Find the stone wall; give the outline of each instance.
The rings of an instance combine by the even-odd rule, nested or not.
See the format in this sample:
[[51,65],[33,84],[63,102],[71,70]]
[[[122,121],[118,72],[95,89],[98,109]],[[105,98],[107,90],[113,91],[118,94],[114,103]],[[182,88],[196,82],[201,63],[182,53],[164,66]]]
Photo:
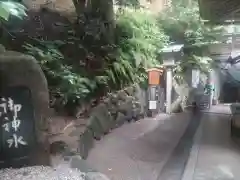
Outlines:
[[126,123],[137,121],[145,116],[147,107],[145,91],[141,89],[137,84],[132,86],[118,92],[109,94],[103,101],[91,110],[90,114],[88,119],[76,119],[67,129],[66,127],[62,134],[50,138],[50,142],[52,143],[52,149],[60,148],[60,151],[65,149],[64,142],[68,150],[73,151],[78,154],[84,159],[86,159],[90,150],[94,145],[95,140],[99,140],[114,129]]
[[115,128],[119,127],[127,122],[136,121],[144,117],[145,111],[145,107],[141,105],[141,101],[144,101],[140,97],[141,92],[139,92],[140,88],[137,86],[133,86],[120,91],[117,93],[111,94],[101,103],[93,109],[88,120],[87,119],[87,124],[85,130],[81,130],[82,134],[80,135],[79,148],[80,155],[84,158],[86,158],[90,149],[93,147],[94,141],[95,139],[98,140],[104,135],[108,133]]

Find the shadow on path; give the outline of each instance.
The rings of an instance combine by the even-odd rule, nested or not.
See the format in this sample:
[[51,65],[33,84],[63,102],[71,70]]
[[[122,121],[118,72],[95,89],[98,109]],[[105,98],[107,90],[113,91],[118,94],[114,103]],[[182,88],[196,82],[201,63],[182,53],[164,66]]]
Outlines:
[[138,180],[157,180],[158,177],[161,170],[168,160],[173,151],[186,130],[189,124],[191,118],[191,114],[187,113],[174,114],[170,116],[169,115],[161,114],[155,118],[146,118],[134,123],[126,124],[121,127],[114,130],[114,131],[95,143],[95,147],[91,151],[87,160],[90,165],[99,171],[107,175],[112,180]]
[[179,142],[172,153],[165,165],[163,167],[158,178],[158,180],[181,180],[190,154],[194,139],[194,136],[198,128],[203,114],[199,112],[200,113],[192,114],[190,117],[190,122]]

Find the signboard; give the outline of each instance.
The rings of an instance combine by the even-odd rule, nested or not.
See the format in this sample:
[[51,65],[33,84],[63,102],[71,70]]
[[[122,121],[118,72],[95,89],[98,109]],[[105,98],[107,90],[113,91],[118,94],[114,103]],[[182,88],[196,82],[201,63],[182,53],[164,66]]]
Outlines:
[[156,110],[157,108],[157,101],[149,101],[149,110]]
[[156,86],[160,84],[160,77],[163,72],[163,69],[153,68],[147,70],[148,74],[148,84],[150,85],[154,85]]
[[0,167],[3,168],[4,166],[8,167],[12,167],[19,166],[16,164],[27,165],[29,161],[29,156],[32,151],[34,146],[36,142],[35,132],[34,127],[35,127],[34,122],[34,111],[31,100],[31,94],[29,89],[24,87],[12,87],[6,89],[0,93],[0,138],[1,136],[0,143]]
[[148,89],[149,93],[148,91],[149,95],[148,102],[149,108],[148,106],[149,110],[157,110],[157,104],[159,92],[158,86],[149,86],[149,91]]

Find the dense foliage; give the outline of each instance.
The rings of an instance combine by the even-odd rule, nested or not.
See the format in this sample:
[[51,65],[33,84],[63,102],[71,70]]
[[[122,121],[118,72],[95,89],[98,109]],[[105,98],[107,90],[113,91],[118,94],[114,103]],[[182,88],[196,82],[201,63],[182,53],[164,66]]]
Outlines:
[[201,19],[199,15],[199,9],[198,5],[196,1],[192,1],[191,4],[187,5],[187,1],[179,1],[175,0],[172,7],[161,13],[159,17],[159,22],[163,28],[165,30],[166,34],[170,36],[172,42],[177,43],[184,44],[184,56],[180,64],[176,69],[177,72],[181,74],[188,68],[193,66],[200,69],[204,72],[207,72],[211,67],[211,63],[212,59],[209,56],[208,50],[208,46],[219,41],[223,31],[221,27],[215,28],[217,27],[206,26]]
[[[71,30],[67,40],[46,41],[34,40],[34,45],[27,43],[24,47],[27,53],[36,57],[45,73],[48,80],[52,96],[62,98],[64,104],[70,102],[88,101],[90,97],[102,96],[106,92],[120,89],[130,84],[143,82],[146,78],[146,68],[158,63],[157,58],[158,51],[167,43],[169,38],[165,35],[163,31],[158,25],[156,18],[150,14],[146,15],[145,11],[137,10],[132,11],[125,11],[117,14],[116,25],[116,39],[115,44],[109,44],[101,40],[104,38],[103,31],[99,30],[99,25],[97,20],[82,26],[86,28],[73,34],[74,29]],[[82,56],[86,61],[82,60],[76,64],[74,59],[69,59],[70,54],[64,51],[69,46],[75,50],[75,54],[81,52]],[[103,94],[98,94],[101,90]]]
[[55,39],[51,39],[47,41],[40,38],[26,36],[24,50],[19,50],[34,56],[39,62],[48,80],[51,97],[61,99],[61,104],[78,104],[91,99],[104,96],[107,92],[119,89],[133,83],[141,83],[146,81],[146,68],[162,63],[159,54],[160,50],[171,42],[184,44],[185,57],[176,70],[176,74],[180,77],[187,67],[192,66],[197,66],[203,70],[208,70],[211,59],[207,57],[204,47],[216,41],[215,30],[204,25],[200,19],[197,5],[193,3],[190,7],[177,5],[167,9],[158,15],[152,13],[139,6],[138,1],[120,1],[116,1],[122,8],[117,11],[115,20],[116,24],[114,31],[115,39],[112,41],[107,40],[108,36],[106,27],[102,19],[95,16],[84,15],[78,18],[77,25],[75,22],[67,29],[66,36]]
[[141,10],[126,10],[123,12],[118,14],[117,23],[117,32],[118,38],[117,43],[119,55],[119,60],[123,60],[129,63],[132,69],[131,79],[135,82],[143,82],[146,78],[146,68],[159,64],[157,57],[160,50],[163,46],[167,45],[169,38],[170,37],[166,36],[162,28],[158,24],[157,20],[154,15]]

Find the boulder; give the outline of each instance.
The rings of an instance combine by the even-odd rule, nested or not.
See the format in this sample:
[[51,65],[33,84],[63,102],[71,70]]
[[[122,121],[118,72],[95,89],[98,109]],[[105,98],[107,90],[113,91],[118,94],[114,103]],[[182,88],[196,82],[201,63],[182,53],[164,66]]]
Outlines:
[[104,134],[107,134],[114,125],[114,122],[112,117],[106,105],[107,104],[102,103],[98,105],[98,106],[94,108],[91,114],[91,116],[95,117],[99,122],[100,123]]
[[144,117],[144,113],[142,113],[141,108],[141,104],[140,103],[135,101],[134,103],[133,101],[133,119],[136,121]]
[[139,102],[141,107],[141,114],[143,115],[147,112],[148,108],[148,99],[147,97],[148,95],[146,90],[142,89],[139,85],[135,85],[134,87],[135,91],[134,93],[135,101]]
[[131,87],[127,87],[124,91],[128,94],[126,95],[133,96],[135,92],[135,88],[133,86],[129,86]]
[[72,149],[66,148],[62,155],[64,160],[65,161],[69,161],[72,157],[77,155],[78,153],[79,152],[75,151],[70,150]]
[[115,127],[119,127],[125,123],[126,119],[125,115],[120,112],[118,112],[117,117],[115,121],[116,122]]
[[126,118],[124,118],[128,121],[131,121],[133,117],[133,105],[134,97],[130,96],[126,96],[125,99],[125,101],[121,101],[118,107],[118,112],[120,112],[126,116]]
[[100,122],[99,123],[99,119],[94,115],[91,115],[89,119],[88,118],[88,122],[87,126],[92,133],[93,137],[97,140],[100,140],[102,135],[104,134],[103,128]]
[[[111,117],[112,117],[113,123],[115,123],[114,120],[115,118],[116,120],[118,106],[115,104],[114,104],[109,100],[111,99],[108,99],[104,102],[107,107],[108,111],[109,112]],[[113,128],[114,124],[113,125],[111,128]]]
[[56,155],[56,154],[60,154],[64,152],[66,150],[67,146],[67,144],[65,142],[61,141],[55,141],[57,142],[53,142],[50,146],[50,153]]
[[109,97],[110,103],[116,105],[118,104],[118,96],[115,94],[110,94]]
[[50,146],[50,150],[51,154],[55,156],[60,156],[58,155],[62,156],[65,161],[68,160],[70,160],[70,157],[75,156],[77,153],[77,151],[70,150],[72,149],[63,141],[55,141],[57,142],[53,142]]
[[[31,99],[31,103],[33,108],[34,114],[34,126],[33,130],[35,132],[31,134],[31,137],[25,137],[27,138],[36,137],[34,145],[30,147],[33,149],[29,155],[30,163],[27,165],[50,165],[50,159],[48,135],[49,126],[49,93],[48,88],[47,81],[41,68],[36,60],[32,56],[28,56],[18,52],[10,51],[4,51],[4,47],[0,46],[0,65],[1,87],[2,92],[8,91],[8,88],[12,88],[12,89],[20,87],[28,89],[30,93]],[[27,122],[26,119],[21,119],[23,123]],[[30,108],[26,108],[29,110],[28,114],[30,114]],[[21,157],[17,157],[20,161]],[[32,131],[30,128],[28,132]],[[11,166],[14,167],[13,163]],[[26,98],[26,96],[23,97]]]
[[79,144],[79,148],[78,150],[82,158],[85,159],[87,158],[89,152],[93,146],[94,144],[94,140],[93,135],[90,129],[86,129],[86,130],[81,136],[80,134]]
[[117,93],[118,102],[120,100],[125,101],[126,97],[128,96],[126,92],[123,90],[122,90]]
[[74,129],[70,130],[72,131],[68,133],[68,136],[71,137],[76,137],[77,136],[78,137],[86,131],[87,127],[88,126],[83,125],[81,126],[77,125],[79,126],[74,126]]

